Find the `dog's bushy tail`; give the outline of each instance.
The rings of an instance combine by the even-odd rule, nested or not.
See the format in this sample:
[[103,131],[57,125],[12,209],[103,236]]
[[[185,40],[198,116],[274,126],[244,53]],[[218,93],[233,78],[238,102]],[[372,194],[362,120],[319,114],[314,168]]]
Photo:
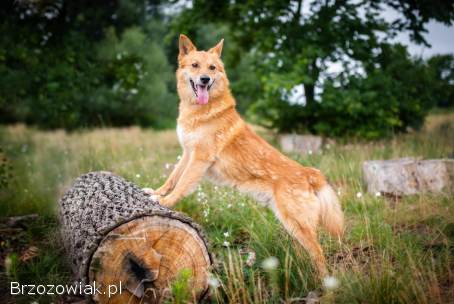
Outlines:
[[316,193],[321,205],[320,214],[320,220],[322,224],[332,236],[341,237],[344,231],[344,216],[337,196],[333,189],[329,184],[324,184]]

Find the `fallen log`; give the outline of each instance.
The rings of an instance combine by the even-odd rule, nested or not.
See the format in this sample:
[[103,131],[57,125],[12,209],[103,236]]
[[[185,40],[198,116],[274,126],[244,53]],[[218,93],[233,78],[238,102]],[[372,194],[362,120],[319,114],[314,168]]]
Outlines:
[[[62,237],[75,278],[81,284],[95,284],[103,289],[105,294],[95,294],[92,299],[100,303],[121,303],[160,302],[168,295],[170,286],[183,270],[190,273],[189,286],[194,301],[199,300],[205,295],[208,289],[208,275],[213,261],[208,249],[207,241],[199,226],[186,216],[161,206],[135,185],[109,172],[94,172],[80,176],[60,200],[59,213]],[[108,295],[109,285],[117,288],[115,295]]]

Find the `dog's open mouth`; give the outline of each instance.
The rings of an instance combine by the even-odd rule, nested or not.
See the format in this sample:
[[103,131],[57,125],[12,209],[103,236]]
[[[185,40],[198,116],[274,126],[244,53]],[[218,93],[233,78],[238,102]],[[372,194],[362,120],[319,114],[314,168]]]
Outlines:
[[209,97],[208,91],[209,91],[213,83],[211,85],[207,85],[195,84],[193,80],[191,79],[190,78],[190,83],[196,97],[197,101],[197,103],[203,105],[208,103]]

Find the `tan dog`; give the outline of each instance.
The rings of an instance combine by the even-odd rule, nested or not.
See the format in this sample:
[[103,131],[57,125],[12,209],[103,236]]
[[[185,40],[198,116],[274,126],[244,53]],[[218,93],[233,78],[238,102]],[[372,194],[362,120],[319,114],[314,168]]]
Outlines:
[[180,99],[177,133],[183,152],[182,157],[165,183],[155,191],[146,187],[145,191],[158,195],[161,204],[170,207],[192,191],[204,176],[218,183],[235,187],[242,192],[250,194],[257,199],[268,204],[286,229],[309,253],[321,276],[327,273],[324,256],[317,238],[317,228],[319,221],[333,235],[339,237],[343,231],[343,215],[337,197],[320,171],[316,169],[305,167],[286,157],[260,137],[243,121],[235,109],[235,101],[229,89],[229,84],[223,64],[220,58],[223,45],[223,40],[208,51],[198,51],[188,37],[180,34],[177,76],[177,88]]

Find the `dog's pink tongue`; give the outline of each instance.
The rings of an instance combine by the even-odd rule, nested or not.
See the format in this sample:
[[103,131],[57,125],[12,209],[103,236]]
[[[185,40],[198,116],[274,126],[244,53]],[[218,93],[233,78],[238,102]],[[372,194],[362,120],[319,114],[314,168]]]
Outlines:
[[208,93],[207,86],[203,86],[197,85],[197,100],[198,104],[202,104],[203,105],[208,103],[208,99],[209,99]]

